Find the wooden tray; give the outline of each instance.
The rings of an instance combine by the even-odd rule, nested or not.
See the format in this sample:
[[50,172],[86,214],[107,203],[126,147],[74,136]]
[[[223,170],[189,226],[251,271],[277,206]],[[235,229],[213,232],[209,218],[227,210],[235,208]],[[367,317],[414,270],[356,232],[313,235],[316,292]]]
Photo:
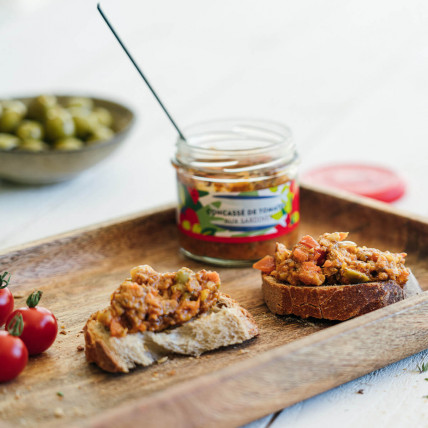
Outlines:
[[[235,298],[253,314],[260,328],[260,336],[247,343],[206,354],[197,359],[177,356],[160,365],[138,369],[128,375],[112,375],[86,363],[84,353],[77,350],[84,342],[81,330],[90,314],[108,304],[110,294],[129,273],[130,268],[139,264],[149,264],[161,271],[175,270],[183,265],[198,269],[200,265],[181,256],[178,250],[174,211],[171,207],[56,237],[11,250],[0,255],[0,271],[7,270],[13,273],[11,289],[15,295],[24,295],[36,288],[44,290],[43,305],[52,309],[67,334],[60,334],[50,351],[32,359],[23,373],[14,381],[0,386],[0,419],[8,426],[36,426],[51,427],[60,425],[85,427],[160,426],[188,427],[197,426],[234,426],[248,422],[344,383],[422,350],[428,348],[428,292],[344,323],[309,321],[271,315],[262,301],[259,273],[251,269],[220,269],[224,290]],[[304,186],[301,194],[302,218],[300,233],[318,234],[327,231],[350,231],[352,240],[383,249],[408,252],[408,263],[423,289],[428,290],[428,221],[395,212],[387,206],[358,198],[318,191]],[[17,299],[17,306],[25,304],[23,297]]]

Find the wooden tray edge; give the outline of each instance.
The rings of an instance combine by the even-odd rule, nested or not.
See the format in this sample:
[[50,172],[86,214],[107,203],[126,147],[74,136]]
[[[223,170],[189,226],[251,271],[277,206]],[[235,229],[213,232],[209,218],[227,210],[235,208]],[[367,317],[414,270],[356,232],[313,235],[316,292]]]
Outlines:
[[400,209],[395,207],[390,204],[362,196],[360,196],[344,191],[305,183],[301,183],[299,187],[317,193],[321,193],[333,197],[369,207],[379,211],[387,212],[387,213],[410,219],[421,223],[428,224],[428,217],[416,214],[413,213],[404,209]]
[[[177,204],[174,202],[169,202],[152,208],[121,216],[105,221],[92,224],[62,233],[48,236],[43,238],[3,249],[0,250],[0,257],[9,253],[21,251],[33,247],[49,243],[55,240],[60,240],[77,236],[81,234],[116,225],[120,223],[132,221],[152,215],[157,213],[175,209]],[[354,195],[347,192],[310,185],[305,184],[301,184],[301,188],[306,190],[351,202],[395,215],[428,225],[428,217],[420,216],[403,210],[397,209],[385,203],[368,198]]]
[[[158,206],[151,209],[140,211],[129,215],[123,216],[73,230],[63,233],[51,236],[16,246],[0,250],[0,256],[13,252],[17,252],[41,245],[56,241],[78,236],[82,234],[115,225],[124,222],[133,221],[153,215],[160,212],[170,211],[175,209],[175,203],[171,203]],[[94,427],[103,426],[103,427],[112,426],[109,421],[103,419],[108,417],[111,420],[117,417],[118,424],[113,426],[121,426],[121,421],[128,421],[141,422],[142,410],[147,415],[147,403],[152,403],[152,399],[155,406],[149,412],[159,411],[164,414],[166,405],[159,392],[159,396],[155,395],[149,399],[141,400],[145,402],[138,402],[113,409],[104,416],[94,418],[88,421],[88,426]],[[371,371],[382,366],[406,357],[422,350],[428,347],[428,343],[423,347],[417,347],[416,344],[413,352],[402,353],[397,357],[391,358],[386,362],[361,372],[358,376],[354,376],[345,380],[341,379],[339,383],[332,383],[320,390],[316,389],[307,394],[302,394],[294,401],[288,398],[286,404],[278,404],[277,399],[272,399],[273,403],[271,407],[269,403],[265,405],[262,412],[257,410],[257,414],[253,414],[245,407],[245,412],[240,415],[244,419],[238,421],[230,417],[230,424],[233,425],[240,423],[244,423],[294,403],[305,399]],[[312,191],[359,204],[396,215],[408,218],[424,224],[428,224],[428,219],[399,210],[383,203],[341,192],[322,189],[315,186],[302,185],[302,188]],[[393,316],[404,315],[413,309],[413,306],[407,306],[402,310],[396,309],[396,305],[400,305],[403,303],[413,302],[412,305],[425,307],[419,315],[428,315],[427,309],[428,303],[427,291],[421,295],[396,304],[390,307],[379,310],[374,313],[365,315],[355,320],[348,321],[337,326],[329,327],[326,331],[347,325],[355,321],[366,320],[359,328],[361,328],[375,321],[377,322],[385,318],[387,319]],[[273,350],[254,357],[258,364],[274,363],[279,358],[281,361],[286,363],[286,358],[292,354],[299,351],[303,351],[308,345],[303,345],[304,341],[316,336],[317,342],[312,343],[311,348],[320,342],[324,344],[324,339],[318,339],[323,332],[315,333],[306,338],[301,339],[284,346],[289,348],[285,349],[286,353],[282,357],[277,357],[270,353],[273,351],[284,352],[284,347],[280,347]],[[172,387],[165,395],[169,397],[175,397],[175,394],[185,410],[185,398],[179,396],[184,392],[191,394],[196,394],[196,399],[201,391],[197,385],[202,382],[206,385],[206,378],[210,379],[211,374],[200,378],[196,381],[192,381]],[[222,376],[230,370],[237,370],[237,375],[242,376],[242,373],[253,374],[250,370],[245,368],[244,363],[240,363],[214,373],[215,377]],[[399,337],[408,339],[408,335],[413,334],[406,329],[406,334],[401,333]],[[9,427],[11,426],[0,421],[0,428]],[[340,335],[349,333],[347,327],[343,333],[335,332],[334,334]],[[376,315],[374,321],[369,321],[369,317]],[[232,387],[222,387],[225,392]],[[201,395],[201,399],[207,397],[205,392]],[[285,392],[286,396],[289,394],[293,395],[290,390]],[[380,354],[382,355],[386,352],[383,348]],[[136,420],[131,419],[136,415],[138,416]],[[298,347],[293,351],[292,345]],[[385,312],[393,309],[393,313]],[[199,423],[202,419],[194,419]],[[424,323],[421,320],[419,327]],[[283,395],[279,400],[284,400]],[[153,419],[156,423],[157,416]],[[412,329],[414,329],[413,323],[411,323]],[[424,332],[427,337],[426,328]],[[202,411],[201,417],[205,415]],[[209,418],[207,424],[211,423]],[[219,422],[214,420],[213,424]],[[239,367],[239,371],[234,367]],[[259,409],[255,405],[254,409]],[[236,413],[240,412],[236,409]],[[226,425],[226,421],[222,421]]]
[[172,202],[160,205],[151,208],[126,215],[113,218],[105,221],[92,224],[83,227],[70,230],[62,233],[49,236],[0,250],[0,257],[11,253],[15,253],[20,251],[50,243],[54,241],[62,240],[75,237],[87,233],[114,226],[121,223],[130,222],[157,214],[161,212],[166,212],[175,209],[176,204]]
[[[326,329],[259,355],[247,360],[157,393],[150,397],[137,400],[90,419],[84,426],[92,428],[130,426],[143,420],[146,427],[156,427],[161,417],[167,426],[183,427],[212,426],[237,426],[301,401],[428,348],[428,291],[387,307]],[[343,349],[341,356],[336,353],[338,348]],[[169,421],[167,412],[174,418]],[[406,348],[401,345],[405,340]],[[360,334],[363,327],[365,334]]]

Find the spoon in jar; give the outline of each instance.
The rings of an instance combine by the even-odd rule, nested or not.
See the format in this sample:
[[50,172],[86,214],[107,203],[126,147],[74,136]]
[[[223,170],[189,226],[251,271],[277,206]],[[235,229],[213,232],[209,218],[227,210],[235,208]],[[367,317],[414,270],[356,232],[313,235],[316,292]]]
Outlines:
[[113,27],[104,13],[101,8],[100,3],[98,3],[97,8],[102,17],[109,28],[126,54],[142,78],[158,102],[170,121],[177,131],[179,135],[182,140],[186,141],[184,135],[177,125],[168,111],[153,88],[132,56],[122,41]]

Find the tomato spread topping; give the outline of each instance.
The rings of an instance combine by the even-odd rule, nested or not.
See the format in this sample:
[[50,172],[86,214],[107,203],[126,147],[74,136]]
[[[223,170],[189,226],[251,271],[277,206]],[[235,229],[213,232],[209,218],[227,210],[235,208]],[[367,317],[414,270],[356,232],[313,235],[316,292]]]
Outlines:
[[123,336],[128,333],[132,333],[148,331],[160,331],[172,326],[180,325],[194,317],[207,311],[218,301],[220,281],[218,273],[202,270],[196,273],[185,267],[176,272],[170,273],[161,273],[157,272],[149,266],[144,265],[136,267],[131,270],[131,278],[124,281],[116,291],[112,294],[110,307],[99,313],[98,320],[108,327],[112,336]]
[[378,281],[395,280],[401,287],[406,283],[409,273],[408,269],[404,266],[406,253],[392,253],[388,251],[383,252],[377,249],[357,246],[354,242],[345,240],[349,234],[344,232],[336,232],[322,234],[317,240],[308,235],[304,236],[290,251],[283,244],[277,243],[274,256],[266,256],[255,264],[254,267],[282,282],[294,285],[306,285],[315,286],[341,284],[351,284]]

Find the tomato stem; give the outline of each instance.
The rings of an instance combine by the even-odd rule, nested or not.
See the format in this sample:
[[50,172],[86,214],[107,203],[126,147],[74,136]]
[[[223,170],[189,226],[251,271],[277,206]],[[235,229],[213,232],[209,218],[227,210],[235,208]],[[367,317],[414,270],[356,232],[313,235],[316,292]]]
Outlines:
[[[0,289],[2,289],[6,288],[9,284],[10,278],[11,280],[11,275],[9,272],[5,271],[1,276],[0,274]],[[7,279],[6,276],[9,275],[9,276]]]
[[14,316],[8,324],[7,326],[7,330],[11,336],[17,336],[17,337],[21,335],[24,327],[24,323],[23,318],[21,313],[19,313]]
[[38,305],[39,302],[42,296],[43,292],[39,290],[37,290],[30,294],[26,301],[28,307],[33,308]]

